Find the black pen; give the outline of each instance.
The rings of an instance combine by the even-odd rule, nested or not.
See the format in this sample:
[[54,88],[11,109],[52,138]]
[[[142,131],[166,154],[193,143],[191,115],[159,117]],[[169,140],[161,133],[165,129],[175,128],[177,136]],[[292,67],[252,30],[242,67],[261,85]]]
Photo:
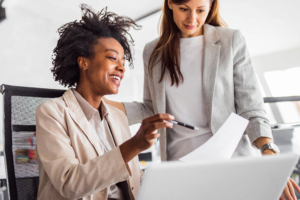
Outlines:
[[199,128],[186,124],[175,120],[169,120],[171,123],[185,127],[193,130],[199,130]]

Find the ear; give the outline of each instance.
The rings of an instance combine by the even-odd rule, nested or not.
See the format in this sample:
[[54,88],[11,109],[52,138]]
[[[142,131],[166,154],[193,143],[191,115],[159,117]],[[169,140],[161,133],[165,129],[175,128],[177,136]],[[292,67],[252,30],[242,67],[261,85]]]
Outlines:
[[168,2],[168,6],[170,10],[173,10],[173,4],[172,0],[167,0]]
[[85,71],[86,70],[88,69],[88,62],[86,58],[84,57],[80,57],[82,56],[78,57],[77,62],[80,69]]

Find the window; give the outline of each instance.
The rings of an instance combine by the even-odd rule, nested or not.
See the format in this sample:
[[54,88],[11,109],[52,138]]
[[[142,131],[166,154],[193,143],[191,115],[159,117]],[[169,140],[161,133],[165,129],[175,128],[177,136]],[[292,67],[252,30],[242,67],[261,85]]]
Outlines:
[[[277,97],[282,96],[295,96],[295,95],[299,96],[300,94],[300,81],[299,77],[300,71],[300,67],[296,67],[294,68],[293,68],[282,70],[273,71],[265,72],[264,75],[265,78],[269,88],[273,96]],[[284,123],[299,122],[300,122],[300,102],[280,102],[282,103],[277,103],[277,106],[281,116]]]

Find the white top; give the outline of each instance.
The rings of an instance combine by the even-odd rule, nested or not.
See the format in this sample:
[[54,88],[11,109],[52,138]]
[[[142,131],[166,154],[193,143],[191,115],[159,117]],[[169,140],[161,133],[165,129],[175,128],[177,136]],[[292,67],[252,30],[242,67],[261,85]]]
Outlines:
[[[105,116],[109,114],[106,109],[102,102],[101,102],[99,110],[101,110],[101,118],[100,116],[100,112],[96,109],[91,106],[76,90],[72,89],[73,93],[76,98],[86,117],[100,145],[102,151],[105,153],[111,150],[116,147],[109,127]],[[123,194],[121,188],[118,188],[117,185],[112,185],[107,187],[108,193],[108,200],[112,199],[115,200],[124,200]]]
[[173,125],[173,129],[168,129],[167,148],[168,160],[177,160],[196,149],[204,143],[213,135],[208,125],[208,120],[206,114],[206,105],[203,93],[202,81],[203,65],[203,48],[204,41],[203,36],[196,36],[198,37],[186,38],[180,38],[180,69],[184,79],[183,83],[181,82],[177,88],[176,83],[171,87],[171,79],[168,71],[165,78],[166,83],[166,112],[175,116],[175,120],[197,127],[201,130],[198,131],[189,129],[177,125]]

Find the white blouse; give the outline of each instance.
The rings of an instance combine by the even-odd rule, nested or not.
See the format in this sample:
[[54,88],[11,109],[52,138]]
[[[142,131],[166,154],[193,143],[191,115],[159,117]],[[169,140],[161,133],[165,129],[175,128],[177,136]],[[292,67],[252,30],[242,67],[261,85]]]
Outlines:
[[168,129],[169,132],[167,140],[167,148],[168,160],[177,160],[196,149],[207,141],[213,135],[208,125],[208,120],[206,114],[206,105],[203,93],[202,82],[203,62],[204,40],[203,36],[204,35],[190,38],[180,38],[180,69],[184,79],[183,83],[181,82],[177,88],[176,83],[171,87],[171,79],[168,71],[165,78],[166,83],[166,112],[175,116],[175,120],[198,127],[199,131],[188,129],[177,125],[173,125],[173,129]]

